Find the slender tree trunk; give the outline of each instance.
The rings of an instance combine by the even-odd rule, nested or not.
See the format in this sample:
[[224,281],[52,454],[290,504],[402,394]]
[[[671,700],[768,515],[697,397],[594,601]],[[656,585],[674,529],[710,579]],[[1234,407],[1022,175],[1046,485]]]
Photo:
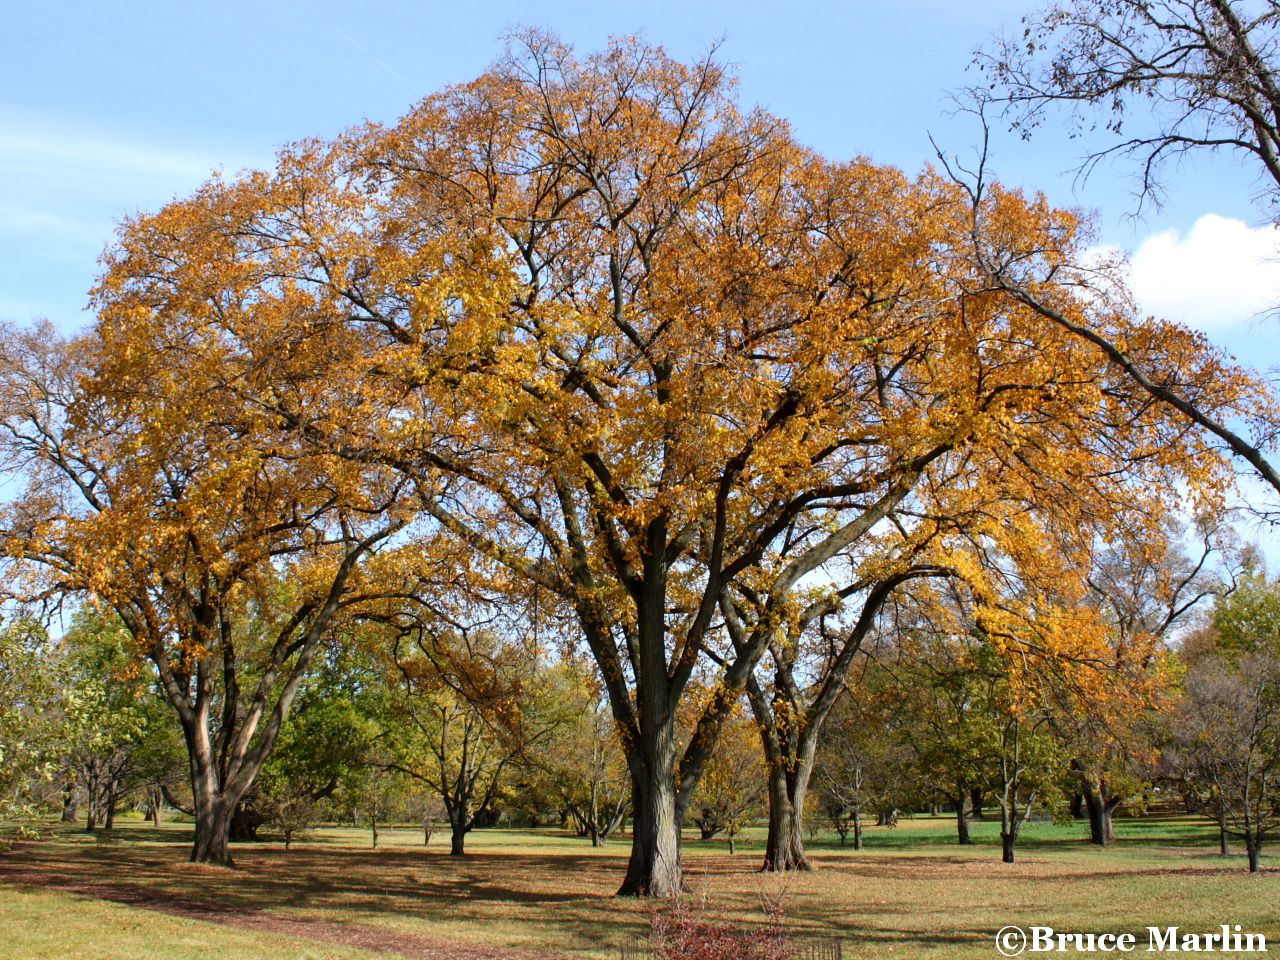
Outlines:
[[1015,852],[1016,834],[1010,833],[1002,832],[1001,836],[1002,844],[1002,861],[1007,864],[1011,864],[1015,863]]
[[736,838],[735,834],[731,832],[727,836],[729,854],[732,855],[736,854]]
[[958,843],[963,846],[972,844],[968,819],[969,813],[967,809],[969,789],[965,781],[960,781],[956,786],[955,802]]
[[1089,843],[1105,847],[1108,841],[1106,820],[1105,805],[1093,786],[1086,779],[1082,789],[1090,830]]
[[1246,828],[1244,835],[1249,869],[1249,873],[1258,873],[1260,869],[1260,858],[1262,842],[1260,831],[1252,831]]
[[1227,827],[1227,820],[1226,811],[1220,807],[1217,820],[1219,831],[1219,850],[1220,856],[1225,857],[1229,856],[1229,837]]
[[63,801],[61,818],[62,822],[75,823],[78,818],[76,795],[77,785],[74,777],[70,777],[64,785],[62,797]]
[[864,849],[863,826],[859,808],[855,808],[853,812],[852,824],[854,840],[854,851],[860,851]]

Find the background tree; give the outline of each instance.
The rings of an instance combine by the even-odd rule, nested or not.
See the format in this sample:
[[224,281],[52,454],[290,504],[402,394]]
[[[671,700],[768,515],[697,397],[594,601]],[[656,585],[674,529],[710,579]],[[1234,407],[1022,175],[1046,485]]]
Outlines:
[[465,837],[486,812],[495,812],[522,756],[531,748],[548,740],[564,721],[564,716],[548,696],[548,675],[536,652],[500,634],[491,626],[472,627],[456,623],[433,624],[416,617],[398,627],[386,653],[391,691],[383,743],[389,755],[386,766],[430,786],[441,798],[451,827],[451,856],[465,855]]
[[[844,845],[852,833],[854,850],[864,849],[863,827],[867,816],[903,806],[915,793],[914,763],[894,719],[875,708],[884,706],[885,702],[863,676],[856,685],[861,701],[850,692],[843,693],[830,715],[825,734],[819,743],[813,776],[822,811],[830,822]],[[874,697],[874,706],[866,705]]]
[[723,833],[727,840],[730,854],[735,854],[737,837],[759,811],[765,794],[765,780],[760,748],[758,730],[741,703],[725,724],[691,801],[691,814],[703,840],[709,840]]
[[631,793],[625,758],[611,712],[597,681],[583,665],[566,662],[557,669],[553,678],[564,719],[552,736],[521,757],[522,766],[528,771],[529,782],[522,792],[545,809],[557,809],[570,821],[577,835],[589,837],[594,847],[602,846],[623,822],[630,808]]
[[1259,870],[1262,845],[1277,826],[1276,797],[1280,784],[1280,626],[1280,589],[1259,571],[1246,572],[1235,592],[1216,601],[1209,628],[1183,645],[1187,666],[1184,695],[1176,716],[1172,749],[1174,765],[1215,815],[1223,834],[1232,833],[1244,840],[1251,873]]
[[[394,509],[401,480],[309,453],[271,417],[264,417],[252,394],[304,389],[326,381],[288,364],[301,358],[271,338],[264,303],[244,303],[229,311],[213,266],[225,248],[187,242],[218,204],[209,194],[124,228],[98,295],[101,314],[94,332],[67,342],[48,329],[4,332],[0,359],[0,413],[3,456],[20,488],[0,516],[0,538],[8,564],[7,589],[18,597],[87,597],[112,608],[131,633],[134,654],[149,659],[183,730],[189,758],[196,829],[193,860],[231,863],[227,842],[232,815],[269,754],[315,653],[337,615],[368,585],[362,560],[406,521]],[[183,269],[208,271],[204,297],[174,287],[139,263],[168,263],[175,245],[200,251]]]
[[38,803],[51,788],[61,789],[62,784],[55,781],[60,761],[76,738],[75,702],[67,703],[62,694],[67,688],[53,658],[49,636],[38,620],[17,615],[0,627],[0,702],[5,706],[0,712],[0,821],[4,826],[0,844],[5,844],[13,834],[24,834],[37,827]]

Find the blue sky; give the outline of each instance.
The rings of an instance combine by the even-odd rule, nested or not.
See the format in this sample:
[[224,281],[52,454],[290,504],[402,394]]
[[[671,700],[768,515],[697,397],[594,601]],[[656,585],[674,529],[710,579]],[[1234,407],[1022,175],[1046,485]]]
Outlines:
[[[522,24],[550,28],[583,50],[600,47],[610,35],[638,32],[678,56],[691,57],[723,38],[722,56],[739,69],[743,99],[790,119],[799,138],[834,158],[862,154],[914,171],[931,159],[930,132],[948,150],[965,153],[978,140],[970,119],[949,117],[948,93],[978,79],[967,68],[974,47],[1003,25],[1013,29],[1030,6],[1021,0],[991,0],[978,6],[933,0],[768,4],[705,2],[416,3],[373,0],[356,5],[317,0],[86,3],[11,4],[0,41],[0,319],[22,322],[45,316],[68,328],[79,325],[100,254],[119,218],[189,192],[216,167],[228,172],[269,163],[276,147],[304,136],[329,136],[365,118],[391,122],[421,95],[479,74],[501,51],[501,34]],[[1028,144],[998,129],[993,144],[993,169],[1007,182],[1045,191],[1056,204],[1096,210],[1102,242],[1134,253],[1134,287],[1143,306],[1205,328],[1215,341],[1263,368],[1280,363],[1279,321],[1250,318],[1280,298],[1280,265],[1264,263],[1274,255],[1275,237],[1254,197],[1252,177],[1232,158],[1189,164],[1175,172],[1169,207],[1137,221],[1124,168],[1103,167],[1083,186],[1073,187],[1071,169],[1083,148],[1051,126]]]

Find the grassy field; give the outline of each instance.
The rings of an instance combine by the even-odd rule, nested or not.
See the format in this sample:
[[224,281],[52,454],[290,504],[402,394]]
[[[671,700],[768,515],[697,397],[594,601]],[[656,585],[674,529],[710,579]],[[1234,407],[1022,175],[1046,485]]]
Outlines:
[[[278,842],[237,845],[234,871],[185,863],[190,828],[177,824],[158,830],[125,819],[110,840],[67,831],[0,856],[0,955],[13,960],[224,960],[316,960],[385,956],[471,959],[538,955],[617,956],[619,943],[648,929],[650,904],[612,898],[626,860],[627,843],[615,840],[602,850],[555,831],[493,830],[472,833],[466,859],[447,857],[447,836],[424,848],[418,830],[382,829],[378,850],[370,849],[367,831],[322,828],[286,853]],[[1241,857],[1218,858],[1213,832],[1202,823],[1173,817],[1117,821],[1120,842],[1104,851],[1086,845],[1080,825],[1030,824],[1016,865],[1001,865],[994,823],[975,823],[976,846],[958,847],[949,818],[919,818],[868,831],[866,851],[855,853],[820,835],[809,844],[819,870],[781,879],[756,873],[762,838],[753,832],[731,858],[722,843],[688,839],[686,846],[690,889],[708,911],[743,924],[760,923],[762,895],[783,897],[788,926],[801,935],[841,938],[846,958],[996,958],[992,935],[1006,924],[1055,926],[1059,930],[1142,933],[1149,924],[1202,932],[1235,923],[1280,945],[1280,862],[1264,858],[1264,874],[1248,876]]]

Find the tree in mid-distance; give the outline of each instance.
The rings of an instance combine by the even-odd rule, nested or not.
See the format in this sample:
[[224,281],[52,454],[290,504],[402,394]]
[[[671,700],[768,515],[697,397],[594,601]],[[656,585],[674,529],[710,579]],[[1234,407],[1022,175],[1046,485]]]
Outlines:
[[[17,481],[17,493],[0,509],[0,550],[6,559],[6,591],[20,600],[72,596],[113,609],[131,635],[130,654],[150,662],[164,697],[179,719],[187,747],[196,831],[192,860],[231,863],[228,841],[232,815],[266,760],[322,640],[345,609],[372,588],[365,559],[407,520],[396,508],[402,478],[314,452],[261,406],[261,396],[284,396],[317,409],[341,402],[342,388],[326,370],[324,346],[283,343],[263,300],[228,303],[217,262],[226,244],[246,243],[245,238],[211,238],[199,226],[207,195],[124,227],[98,294],[99,322],[92,332],[68,341],[48,327],[0,334],[0,452]],[[177,247],[187,248],[181,271],[202,290],[183,289],[160,273]]]
[[1178,705],[1171,748],[1174,767],[1204,799],[1206,808],[1214,812],[1224,836],[1229,832],[1244,839],[1250,872],[1258,872],[1263,844],[1280,824],[1276,801],[1280,786],[1280,587],[1257,571],[1246,572],[1234,592],[1218,600],[1205,630],[1182,645],[1187,666],[1182,702]]
[[758,731],[744,707],[740,705],[726,721],[691,802],[691,814],[703,840],[709,840],[723,833],[728,843],[729,854],[735,854],[738,836],[758,812],[765,794],[765,773],[762,762]]

